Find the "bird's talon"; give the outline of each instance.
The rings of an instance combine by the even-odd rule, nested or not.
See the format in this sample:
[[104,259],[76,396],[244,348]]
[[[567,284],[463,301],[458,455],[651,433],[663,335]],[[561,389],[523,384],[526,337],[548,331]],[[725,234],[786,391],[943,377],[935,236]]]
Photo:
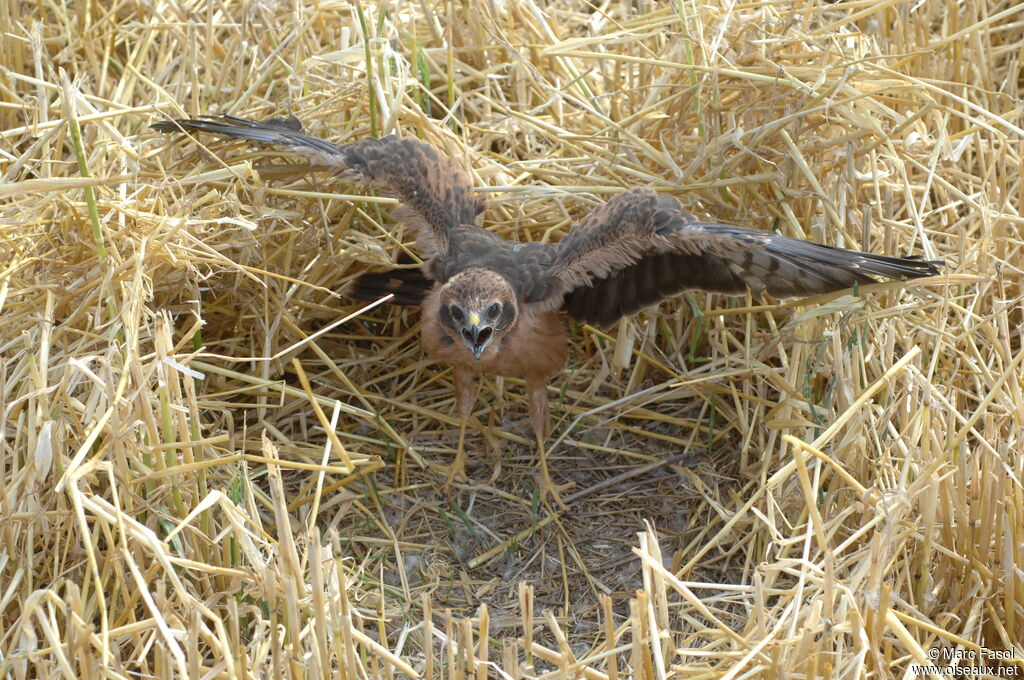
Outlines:
[[567,491],[575,487],[575,482],[571,481],[563,484],[557,484],[553,482],[546,467],[542,471],[542,477],[540,487],[540,499],[542,503],[547,503],[549,498],[562,509],[567,511],[568,507],[562,499],[560,495],[562,491]]
[[468,482],[468,476],[465,469],[464,457],[460,452],[455,459],[447,468],[447,484],[451,484],[453,481]]

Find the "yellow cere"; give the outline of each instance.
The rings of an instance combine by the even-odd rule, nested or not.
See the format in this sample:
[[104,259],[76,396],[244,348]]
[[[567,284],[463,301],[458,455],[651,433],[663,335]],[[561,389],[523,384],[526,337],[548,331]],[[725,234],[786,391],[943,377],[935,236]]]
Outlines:
[[476,313],[469,313],[468,319],[471,325],[480,325],[480,316]]

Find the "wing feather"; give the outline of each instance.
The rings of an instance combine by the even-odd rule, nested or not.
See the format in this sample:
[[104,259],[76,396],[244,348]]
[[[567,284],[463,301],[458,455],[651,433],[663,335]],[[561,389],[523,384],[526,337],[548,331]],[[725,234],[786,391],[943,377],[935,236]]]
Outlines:
[[665,297],[671,296],[679,292],[678,278],[675,271],[681,266],[676,260],[677,255],[673,253],[659,253],[647,258],[652,264],[654,276],[654,292],[651,304]]
[[564,309],[575,319],[604,326],[689,288],[737,295],[749,289],[779,298],[819,294],[875,281],[874,276],[901,279],[937,275],[944,262],[876,255],[726,225],[699,221],[681,209],[675,198],[643,189],[626,192],[604,204],[573,227],[559,245],[557,253],[547,270],[549,297],[540,304]]
[[152,128],[160,132],[205,132],[285,147],[291,152],[332,168],[347,180],[377,188],[400,199],[403,203],[394,215],[418,231],[417,245],[429,256],[447,253],[450,229],[472,223],[485,206],[482,197],[474,197],[468,176],[433,146],[417,139],[392,136],[364,139],[356,143],[340,145],[304,133],[300,122],[293,117],[259,121],[224,115],[164,121],[153,124]]
[[421,306],[422,302],[433,286],[433,282],[425,275],[421,268],[414,269],[394,269],[382,272],[371,272],[360,275],[346,290],[347,296],[356,300],[375,301],[389,294],[394,295],[390,303],[402,306]]
[[652,257],[644,259],[637,263],[638,269],[636,277],[636,288],[637,292],[636,307],[638,311],[644,307],[651,305],[660,300],[660,296],[655,278],[658,261],[657,257]]
[[623,310],[634,310],[639,311],[642,307],[639,300],[640,296],[638,289],[642,283],[643,273],[645,260],[641,260],[637,263],[634,276],[623,276],[620,274],[617,278],[619,281],[619,307]]

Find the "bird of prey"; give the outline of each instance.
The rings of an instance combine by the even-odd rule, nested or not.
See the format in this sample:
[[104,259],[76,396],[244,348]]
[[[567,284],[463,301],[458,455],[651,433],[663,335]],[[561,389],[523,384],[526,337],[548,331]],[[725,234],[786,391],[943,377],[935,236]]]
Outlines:
[[549,475],[543,442],[551,432],[546,385],[568,360],[568,336],[565,317],[604,327],[688,289],[738,295],[749,289],[778,298],[819,294],[875,281],[874,276],[903,279],[937,275],[942,262],[871,254],[695,219],[671,196],[643,188],[624,191],[578,221],[559,243],[512,242],[475,225],[486,204],[474,191],[468,175],[430,144],[413,138],[369,138],[341,145],[306,134],[295,117],[258,121],[224,115],[158,122],[151,127],[161,132],[205,132],[283,147],[336,171],[343,180],[374,187],[398,198],[401,205],[393,214],[417,232],[416,245],[424,260],[421,269],[363,274],[349,291],[354,298],[377,299],[393,292],[397,303],[422,308],[422,344],[428,355],[451,365],[461,423],[459,444],[450,474],[465,478],[463,448],[464,430],[475,399],[475,381],[482,373],[525,377],[531,424],[540,452],[543,494],[559,495]]

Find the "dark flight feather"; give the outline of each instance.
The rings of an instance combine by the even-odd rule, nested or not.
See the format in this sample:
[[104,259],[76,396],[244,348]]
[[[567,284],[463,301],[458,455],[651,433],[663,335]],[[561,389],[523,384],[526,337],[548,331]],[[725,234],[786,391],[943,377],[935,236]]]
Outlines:
[[345,291],[348,297],[359,300],[376,301],[390,294],[395,295],[389,303],[404,306],[420,306],[434,284],[420,269],[395,269],[382,272],[373,272],[360,275]]

